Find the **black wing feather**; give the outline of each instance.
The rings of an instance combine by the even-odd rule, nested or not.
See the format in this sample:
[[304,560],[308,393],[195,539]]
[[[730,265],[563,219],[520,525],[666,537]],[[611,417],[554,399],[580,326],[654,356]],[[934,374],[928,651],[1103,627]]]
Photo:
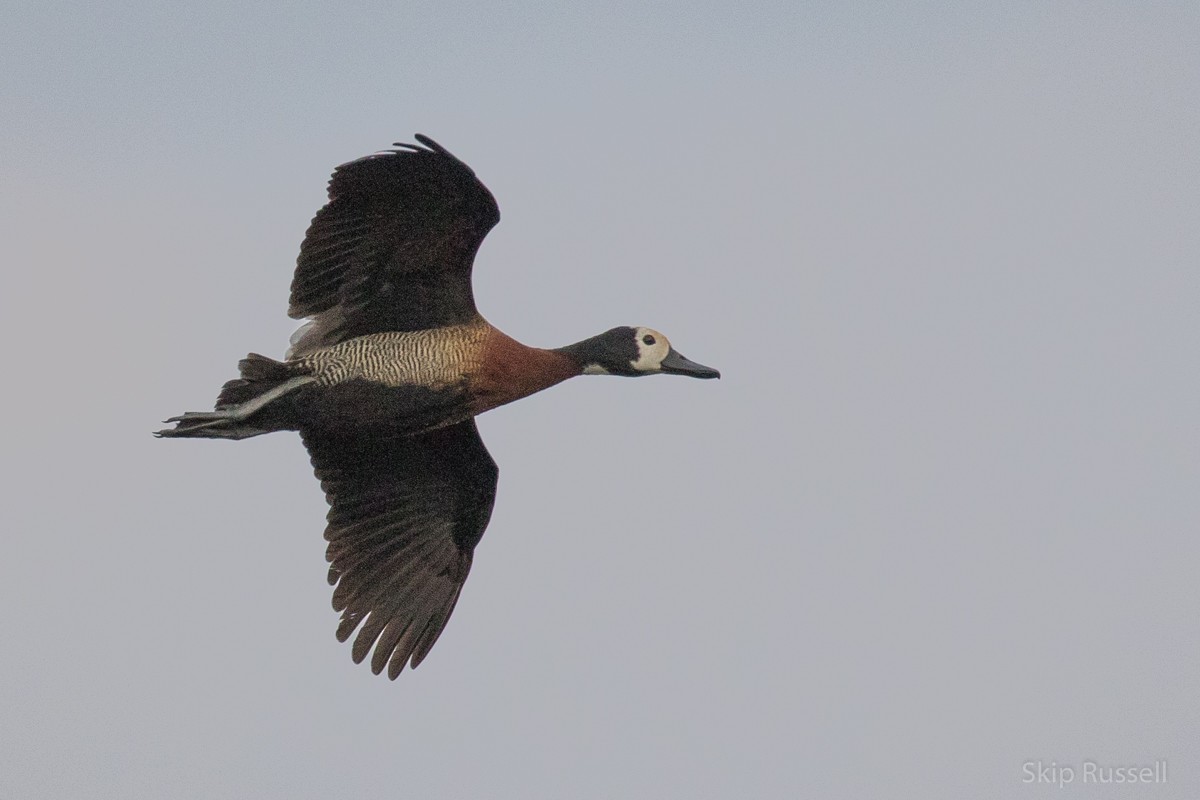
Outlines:
[[480,439],[474,420],[470,420],[411,437],[379,437],[375,432],[313,427],[301,432],[330,505],[326,535],[334,609],[343,613],[336,637],[344,642],[358,629],[351,655],[359,663],[375,647],[371,668],[378,674],[386,665],[393,680],[408,662],[414,667],[427,655],[450,617],[470,569],[475,548],[489,520],[495,496],[498,469]]
[[296,345],[297,354],[366,334],[388,331],[409,331],[463,323],[477,315],[470,284],[473,258],[486,234],[500,220],[496,200],[469,167],[426,136],[416,136],[421,145],[397,144],[397,149],[369,156],[339,166],[329,181],[329,203],[317,213],[302,244],[291,289],[289,315],[295,318],[313,317],[314,325]]

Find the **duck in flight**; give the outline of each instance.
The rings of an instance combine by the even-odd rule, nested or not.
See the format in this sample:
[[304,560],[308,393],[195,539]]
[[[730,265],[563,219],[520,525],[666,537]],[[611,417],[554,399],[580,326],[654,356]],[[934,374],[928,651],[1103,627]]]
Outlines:
[[581,374],[639,376],[664,373],[718,379],[719,371],[685,359],[660,332],[644,327],[620,327],[562,348],[544,349],[522,345],[485,321],[476,310],[471,285],[473,259],[486,234],[500,220],[497,202],[468,166],[428,137],[416,135],[417,142],[342,164],[330,179],[327,204],[316,214],[302,243],[291,288],[289,317],[310,320],[294,334],[284,362],[252,353],[239,363],[240,377],[224,384],[212,412],[189,412],[166,421],[175,425],[156,434],[160,437],[242,439],[276,431],[299,431],[330,506],[325,534],[334,609],[342,614],[336,637],[344,642],[356,631],[351,657],[360,663],[374,647],[371,666],[395,679],[407,664],[415,668],[429,653],[454,609],[493,506],[499,470],[481,440],[473,417]]

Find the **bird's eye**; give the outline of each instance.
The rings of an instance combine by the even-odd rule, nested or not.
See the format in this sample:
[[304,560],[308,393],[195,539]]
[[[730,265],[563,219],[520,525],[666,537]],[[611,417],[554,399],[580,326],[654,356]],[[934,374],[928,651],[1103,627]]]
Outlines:
[[656,339],[651,335],[645,335],[642,339],[643,344],[650,346],[654,345],[656,343]]

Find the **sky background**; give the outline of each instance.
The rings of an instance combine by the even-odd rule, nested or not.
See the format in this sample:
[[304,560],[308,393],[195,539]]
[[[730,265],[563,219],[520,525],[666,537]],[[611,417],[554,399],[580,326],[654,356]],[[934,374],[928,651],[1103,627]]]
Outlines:
[[[0,211],[3,257],[5,577],[0,586],[0,798],[785,798],[1196,798],[1200,792],[1200,10],[1194,2],[634,3],[97,3],[9,0],[0,11]],[[492,323],[530,345],[564,345],[622,323],[656,327],[690,358],[722,369],[722,381],[580,379],[483,416],[479,427],[502,472],[496,511],[453,619],[425,664],[392,683],[355,664],[335,638],[322,535],[325,504],[297,436],[280,434],[238,443],[152,439],[164,417],[207,407],[247,350],[281,356],[295,323],[284,316],[295,254],[333,166],[426,132],[468,162],[498,197],[503,216],[476,261],[477,304]],[[1024,784],[1027,761],[1081,768],[1086,759],[1111,767],[1169,762],[1166,786]]]

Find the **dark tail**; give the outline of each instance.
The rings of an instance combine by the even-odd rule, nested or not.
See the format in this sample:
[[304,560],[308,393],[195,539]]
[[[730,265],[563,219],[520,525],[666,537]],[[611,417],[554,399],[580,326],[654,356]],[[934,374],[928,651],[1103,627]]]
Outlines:
[[231,380],[224,384],[217,399],[215,408],[219,410],[247,402],[299,374],[286,364],[256,353],[250,353],[238,363],[240,378]]
[[284,400],[291,392],[315,380],[306,372],[296,367],[252,352],[239,363],[240,378],[225,382],[217,399],[215,410],[211,412],[188,412],[166,421],[175,423],[175,427],[158,431],[155,436],[173,438],[205,438],[244,439],[278,430],[295,429],[290,419],[292,403]]

